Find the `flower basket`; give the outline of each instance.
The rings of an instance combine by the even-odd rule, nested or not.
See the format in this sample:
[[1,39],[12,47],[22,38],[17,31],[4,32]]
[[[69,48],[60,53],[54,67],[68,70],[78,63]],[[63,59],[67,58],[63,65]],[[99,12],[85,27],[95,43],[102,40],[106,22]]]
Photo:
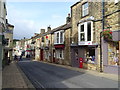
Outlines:
[[105,41],[112,41],[112,31],[107,29],[102,32],[102,36],[103,36]]

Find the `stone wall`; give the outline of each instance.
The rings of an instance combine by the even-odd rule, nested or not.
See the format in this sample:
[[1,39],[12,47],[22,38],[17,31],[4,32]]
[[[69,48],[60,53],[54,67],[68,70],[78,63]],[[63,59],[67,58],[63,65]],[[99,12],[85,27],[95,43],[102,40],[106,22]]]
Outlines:
[[65,34],[65,43],[64,56],[65,57],[64,60],[66,65],[70,65],[71,63],[70,48],[70,34],[71,28],[66,30],[64,36]]

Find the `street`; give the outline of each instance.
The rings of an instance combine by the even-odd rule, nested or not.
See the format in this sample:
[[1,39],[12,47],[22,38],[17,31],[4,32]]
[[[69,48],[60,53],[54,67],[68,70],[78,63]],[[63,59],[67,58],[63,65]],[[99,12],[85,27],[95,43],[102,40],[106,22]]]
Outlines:
[[35,88],[118,88],[118,83],[119,82],[115,81],[108,79],[100,77],[98,77],[88,74],[75,71],[61,67],[56,66],[40,62],[36,61],[24,60],[23,61],[19,61],[18,64],[23,71],[32,83],[33,84]]

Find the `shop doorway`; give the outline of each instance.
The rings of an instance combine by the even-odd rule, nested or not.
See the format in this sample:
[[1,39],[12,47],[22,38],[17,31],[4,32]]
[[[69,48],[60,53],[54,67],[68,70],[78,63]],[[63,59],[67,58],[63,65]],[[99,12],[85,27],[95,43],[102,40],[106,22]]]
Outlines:
[[43,61],[43,49],[41,49],[40,52],[41,61]]
[[53,50],[53,63],[55,63],[55,50]]

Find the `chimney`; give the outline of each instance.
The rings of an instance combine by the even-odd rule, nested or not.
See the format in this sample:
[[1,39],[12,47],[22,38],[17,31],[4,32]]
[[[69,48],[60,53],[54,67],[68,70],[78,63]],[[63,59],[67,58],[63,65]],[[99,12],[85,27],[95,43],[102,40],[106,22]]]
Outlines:
[[38,33],[34,33],[35,37]]
[[8,24],[8,19],[6,19],[6,24]]
[[51,31],[51,29],[50,24],[47,28],[47,32]]
[[45,33],[45,29],[41,29],[41,34]]
[[70,14],[68,14],[68,17],[66,19],[66,23],[69,23],[71,20]]

